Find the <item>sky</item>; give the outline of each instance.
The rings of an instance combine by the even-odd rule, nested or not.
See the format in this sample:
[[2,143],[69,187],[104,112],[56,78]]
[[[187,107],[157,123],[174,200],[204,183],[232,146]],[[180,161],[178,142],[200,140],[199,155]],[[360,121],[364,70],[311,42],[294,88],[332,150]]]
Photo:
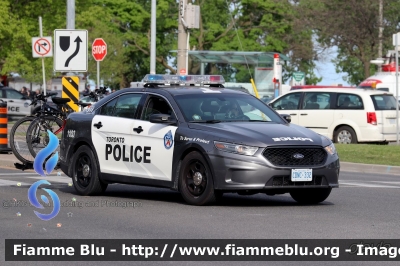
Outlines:
[[316,68],[315,72],[318,77],[322,77],[323,78],[321,82],[319,82],[319,84],[324,85],[334,85],[341,84],[344,86],[349,86],[349,84],[345,81],[342,79],[348,74],[346,73],[336,73],[334,64],[330,61],[333,59],[337,56],[337,49],[338,48],[334,47],[329,49],[324,53],[324,60],[314,62],[316,63]]

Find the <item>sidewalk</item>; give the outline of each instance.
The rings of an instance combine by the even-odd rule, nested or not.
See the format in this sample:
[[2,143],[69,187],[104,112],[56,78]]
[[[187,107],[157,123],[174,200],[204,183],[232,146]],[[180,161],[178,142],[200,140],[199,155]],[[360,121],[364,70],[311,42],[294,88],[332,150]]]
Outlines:
[[[350,172],[364,173],[375,174],[384,174],[395,175],[400,176],[400,167],[398,166],[375,165],[371,164],[364,164],[344,162],[340,162],[341,166],[341,171]],[[15,169],[14,163],[21,163],[12,153],[10,154],[0,154],[0,168],[4,168]]]

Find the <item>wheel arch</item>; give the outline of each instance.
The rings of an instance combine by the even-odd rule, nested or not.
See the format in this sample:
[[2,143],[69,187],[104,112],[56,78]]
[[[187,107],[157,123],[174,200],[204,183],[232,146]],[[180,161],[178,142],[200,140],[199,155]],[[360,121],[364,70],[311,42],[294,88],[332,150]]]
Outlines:
[[194,143],[189,145],[188,145],[179,156],[176,161],[173,171],[174,172],[173,181],[173,189],[179,191],[178,186],[180,170],[183,159],[191,152],[195,151],[200,153],[207,163],[211,173],[213,177],[213,184],[215,184],[214,176],[215,176],[211,161],[208,156],[206,150],[200,145]]
[[361,136],[360,131],[359,133],[359,128],[358,126],[354,126],[353,123],[341,123],[337,125],[336,125],[333,131],[333,134],[332,139],[334,143],[335,141],[336,134],[339,128],[342,127],[346,126],[349,127],[355,132],[357,140],[359,141],[359,136]]
[[[93,145],[87,141],[80,139],[82,140],[77,140],[68,152],[67,158],[71,158],[72,159],[74,155],[79,148],[83,146],[87,146],[91,149],[93,153],[97,164],[99,169],[98,170],[99,176],[101,177],[100,167],[99,160],[96,153]],[[68,170],[68,176],[72,177],[73,176],[72,169],[73,164],[72,161],[69,165]]]

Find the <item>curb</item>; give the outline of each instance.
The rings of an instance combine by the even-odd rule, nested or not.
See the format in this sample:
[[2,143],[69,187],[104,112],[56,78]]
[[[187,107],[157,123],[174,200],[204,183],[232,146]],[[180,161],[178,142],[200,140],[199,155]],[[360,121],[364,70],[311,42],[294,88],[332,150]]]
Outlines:
[[350,172],[364,173],[373,174],[384,174],[395,175],[400,176],[400,167],[398,166],[379,165],[369,164],[352,163],[346,162],[340,162],[341,171]]

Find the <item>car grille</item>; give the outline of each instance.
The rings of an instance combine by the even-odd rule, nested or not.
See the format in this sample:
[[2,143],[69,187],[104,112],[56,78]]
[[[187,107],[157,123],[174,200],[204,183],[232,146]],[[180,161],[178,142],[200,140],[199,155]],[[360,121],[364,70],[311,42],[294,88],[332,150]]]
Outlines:
[[295,182],[291,181],[291,177],[288,175],[284,175],[286,176],[277,176],[273,177],[272,186],[276,187],[295,186],[319,186],[324,185],[325,176],[313,176],[312,180],[311,181],[303,182]]
[[272,147],[270,148],[266,148],[263,154],[265,158],[273,164],[277,166],[317,166],[321,165],[326,161],[327,154],[323,148],[311,147],[282,147],[276,148]]

